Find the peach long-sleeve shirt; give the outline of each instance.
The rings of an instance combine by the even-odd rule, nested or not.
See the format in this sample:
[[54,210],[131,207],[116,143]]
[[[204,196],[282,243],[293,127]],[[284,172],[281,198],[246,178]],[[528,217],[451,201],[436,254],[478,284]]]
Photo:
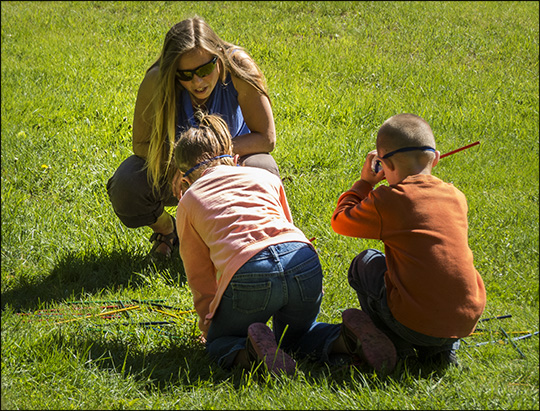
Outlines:
[[390,186],[381,185],[376,190],[367,182],[360,180],[353,184],[352,188],[340,196],[331,220],[332,228],[336,233],[353,237],[383,240],[387,264],[385,278],[388,305],[394,317],[405,326],[423,334],[443,338],[461,338],[470,334],[474,329],[485,307],[486,297],[483,280],[473,264],[473,256],[468,244],[467,202],[464,194],[452,185],[430,175],[417,174],[406,178],[400,183]]
[[237,167],[221,165],[207,169],[184,194],[179,202],[176,215],[181,257],[183,262],[188,282],[193,294],[194,305],[199,317],[199,327],[206,337],[212,318],[224,292],[236,271],[253,256],[270,245],[293,241],[310,243],[303,232],[294,225],[283,186],[279,178],[266,170],[252,167]]

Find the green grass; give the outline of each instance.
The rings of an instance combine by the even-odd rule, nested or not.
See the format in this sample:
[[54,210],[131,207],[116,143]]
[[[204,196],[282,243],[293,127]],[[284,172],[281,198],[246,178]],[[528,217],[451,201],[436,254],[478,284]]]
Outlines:
[[[1,2],[1,64],[2,340],[2,409],[538,409],[538,336],[511,343],[476,346],[478,342],[502,339],[499,326],[509,331],[538,331],[539,53],[539,2],[5,2]],[[484,318],[511,313],[511,318],[483,323],[488,333],[465,338],[459,353],[460,367],[443,372],[402,364],[386,379],[369,372],[337,370],[302,361],[295,377],[271,378],[263,373],[224,372],[209,361],[197,339],[193,316],[187,315],[166,333],[109,320],[86,319],[59,325],[20,314],[52,309],[68,311],[73,301],[163,299],[167,305],[191,309],[191,297],[180,260],[158,265],[147,260],[149,229],[125,229],[113,213],[104,185],[122,160],[131,154],[131,124],[137,90],[145,71],[159,53],[165,33],[175,23],[196,13],[205,18],[222,38],[245,47],[260,64],[267,78],[275,116],[278,141],[274,154],[281,171],[295,222],[316,244],[325,272],[325,292],[320,320],[339,323],[341,310],[359,305],[345,277],[351,259],[366,247],[383,247],[381,243],[337,236],[329,223],[338,196],[358,178],[365,154],[374,147],[375,134],[384,120],[398,112],[413,112],[430,122],[442,154],[477,140],[482,144],[441,160],[433,174],[454,184],[467,195],[469,206],[469,236],[476,266],[485,281],[488,299]],[[129,318],[158,318],[159,314],[136,309]]]

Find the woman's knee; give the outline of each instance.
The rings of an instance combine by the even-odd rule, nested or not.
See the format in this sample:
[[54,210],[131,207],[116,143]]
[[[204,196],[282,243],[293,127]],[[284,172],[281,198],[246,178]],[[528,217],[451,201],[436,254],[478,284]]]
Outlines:
[[277,164],[275,160],[270,153],[257,153],[243,156],[239,158],[239,163],[243,166],[247,166],[260,168],[265,169],[269,171],[279,177],[280,177],[279,169]]
[[107,192],[112,205],[115,212],[122,222],[129,228],[134,228],[151,224],[156,220],[163,211],[163,205],[159,198],[153,193],[151,185],[149,184],[144,166],[144,159],[136,156],[131,156],[121,164],[107,183]]
[[107,192],[115,210],[121,211],[126,208],[131,208],[136,198],[141,196],[143,191],[147,191],[149,185],[146,179],[146,171],[142,168],[144,165],[144,160],[132,155],[121,164],[107,183]]

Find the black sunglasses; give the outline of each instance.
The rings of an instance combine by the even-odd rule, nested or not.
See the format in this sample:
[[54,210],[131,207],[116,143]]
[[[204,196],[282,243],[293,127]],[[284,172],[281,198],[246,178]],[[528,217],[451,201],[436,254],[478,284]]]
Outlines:
[[177,70],[176,74],[180,80],[185,81],[191,81],[195,73],[199,77],[204,77],[210,74],[214,71],[218,57],[214,56],[211,61],[200,66],[193,70]]

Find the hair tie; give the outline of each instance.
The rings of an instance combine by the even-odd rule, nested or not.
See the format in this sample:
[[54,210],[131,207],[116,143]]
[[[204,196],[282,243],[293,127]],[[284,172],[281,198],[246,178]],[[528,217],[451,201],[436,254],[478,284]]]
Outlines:
[[212,158],[201,162],[197,164],[193,167],[188,170],[188,171],[184,173],[183,177],[185,178],[186,177],[194,171],[204,165],[214,160],[221,158],[228,157],[233,158],[233,156],[231,155],[226,154],[222,155],[216,156]]

